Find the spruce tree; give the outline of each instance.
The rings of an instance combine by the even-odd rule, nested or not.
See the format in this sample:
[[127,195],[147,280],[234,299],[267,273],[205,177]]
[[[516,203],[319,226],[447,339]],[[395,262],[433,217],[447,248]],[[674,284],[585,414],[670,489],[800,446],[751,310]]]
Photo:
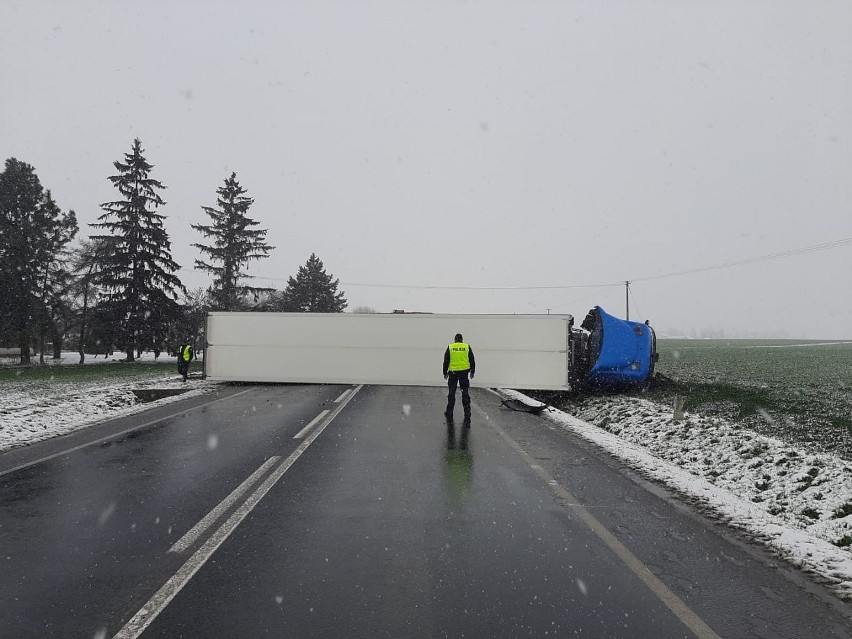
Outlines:
[[75,276],[72,292],[75,298],[78,323],[78,351],[80,358],[79,363],[83,364],[85,360],[85,349],[89,342],[89,328],[91,324],[91,310],[96,304],[98,293],[97,284],[101,266],[105,261],[106,256],[111,252],[111,246],[105,242],[89,239],[83,241],[73,254],[72,261],[72,266]]
[[343,312],[348,304],[344,296],[344,292],[338,292],[339,279],[333,279],[332,275],[326,273],[322,262],[313,252],[304,266],[299,267],[296,278],[290,277],[286,288],[282,295],[281,310],[289,312],[321,312],[328,313]]
[[44,327],[50,319],[49,305],[56,300],[65,280],[61,260],[64,249],[77,232],[77,223],[73,210],[64,215],[49,193],[44,190],[32,166],[14,158],[6,159],[4,172],[0,173],[0,323],[21,347],[21,363],[30,363],[30,350],[33,326]]
[[92,236],[93,240],[108,242],[112,249],[101,266],[99,284],[105,289],[105,301],[115,316],[121,318],[118,339],[127,356],[127,361],[134,361],[136,353],[143,348],[154,348],[158,330],[151,325],[159,318],[171,315],[177,303],[178,292],[186,291],[176,274],[180,267],[171,257],[169,237],[163,222],[166,217],[155,210],[166,203],[158,193],[167,187],[149,176],[153,166],[147,162],[138,137],[123,162],[117,160],[114,165],[118,173],[108,178],[118,190],[122,199],[102,204],[103,213],[93,227],[109,230],[109,235]]
[[258,226],[258,222],[248,217],[246,213],[255,200],[245,195],[246,191],[236,179],[236,173],[232,173],[217,190],[217,207],[201,207],[211,219],[210,225],[192,224],[193,228],[212,241],[210,245],[197,243],[192,245],[208,256],[209,261],[195,259],[195,268],[213,274],[214,280],[210,290],[210,301],[213,309],[228,311],[241,310],[246,295],[252,294],[256,300],[259,294],[269,289],[248,286],[240,283],[240,279],[251,277],[241,270],[250,260],[265,258],[273,248],[265,242],[266,230],[251,228]]
[[48,249],[40,256],[40,261],[36,266],[39,272],[39,281],[37,295],[40,318],[38,325],[40,362],[44,364],[45,339],[49,335],[53,345],[53,359],[59,359],[70,312],[69,305],[69,292],[72,286],[73,274],[69,265],[69,252],[67,247],[78,231],[76,216],[73,210],[64,216],[48,189],[43,199],[43,208],[45,220],[50,220],[45,239]]

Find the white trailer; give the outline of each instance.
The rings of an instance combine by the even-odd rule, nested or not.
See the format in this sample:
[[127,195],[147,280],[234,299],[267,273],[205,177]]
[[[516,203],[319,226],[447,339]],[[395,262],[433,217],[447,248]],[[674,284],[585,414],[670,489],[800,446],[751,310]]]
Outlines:
[[567,390],[569,382],[569,342],[573,320],[570,315],[485,315],[313,313],[211,312],[206,318],[204,369],[205,378],[218,381],[369,384],[431,386],[444,385],[442,365],[445,349],[458,332],[473,349],[476,362],[474,386],[531,389]]

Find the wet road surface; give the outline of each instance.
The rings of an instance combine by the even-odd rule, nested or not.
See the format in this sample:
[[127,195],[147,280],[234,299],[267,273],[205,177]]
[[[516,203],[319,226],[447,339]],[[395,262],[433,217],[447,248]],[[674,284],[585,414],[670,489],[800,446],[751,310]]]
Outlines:
[[212,403],[200,405],[157,423],[3,475],[11,463],[0,457],[0,637],[341,637],[852,637],[851,610],[782,565],[626,470],[614,459],[538,417],[501,410],[498,396],[475,389],[472,428],[443,421],[444,389],[411,387],[262,386],[237,388]]

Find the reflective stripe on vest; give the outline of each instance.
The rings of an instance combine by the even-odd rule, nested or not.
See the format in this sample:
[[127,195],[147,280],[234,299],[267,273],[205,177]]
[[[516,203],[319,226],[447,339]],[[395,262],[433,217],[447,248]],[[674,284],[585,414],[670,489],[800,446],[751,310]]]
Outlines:
[[469,345],[465,343],[453,343],[448,346],[450,354],[450,358],[448,370],[451,371],[461,371],[470,369],[469,350]]

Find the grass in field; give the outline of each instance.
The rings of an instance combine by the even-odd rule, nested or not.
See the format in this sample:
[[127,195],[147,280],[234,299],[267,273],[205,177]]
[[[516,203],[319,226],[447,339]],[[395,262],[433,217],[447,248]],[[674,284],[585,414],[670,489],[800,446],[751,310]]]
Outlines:
[[[23,366],[6,366],[0,367],[0,385],[9,382],[15,383],[52,381],[63,382],[95,382],[99,380],[130,379],[159,373],[164,374],[177,374],[176,364],[172,362],[162,362],[141,361],[132,363],[113,362],[94,365],[82,365],[64,364],[60,366],[41,366],[37,365]],[[190,366],[190,373],[201,372],[201,364],[193,361]]]
[[686,397],[685,410],[726,417],[768,435],[805,443],[852,458],[852,343],[796,342],[780,340],[661,340],[657,343],[660,356],[657,370],[663,377],[647,394],[647,398],[670,403],[676,394]]
[[773,404],[771,393],[766,389],[742,387],[731,384],[719,384],[692,382],[680,382],[668,379],[664,379],[655,384],[647,395],[648,399],[665,399],[676,394],[683,395],[686,399],[684,408],[688,411],[712,413],[739,420],[759,414]]

